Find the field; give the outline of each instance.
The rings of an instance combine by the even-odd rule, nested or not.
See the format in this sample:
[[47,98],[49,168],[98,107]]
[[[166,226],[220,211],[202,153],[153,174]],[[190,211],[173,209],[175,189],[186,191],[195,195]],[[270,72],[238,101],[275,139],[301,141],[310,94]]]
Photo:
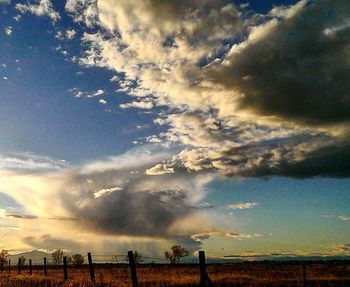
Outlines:
[[[44,286],[48,287],[61,286],[83,287],[94,286],[116,286],[121,287],[126,286],[131,287],[129,266],[125,264],[113,265],[101,264],[95,266],[95,284],[92,284],[89,279],[89,272],[87,266],[77,267],[68,266],[68,281],[63,281],[63,272],[61,267],[48,267],[48,277],[43,276],[43,268],[40,266],[33,266],[33,274],[30,276],[28,268],[23,269],[19,276],[17,269],[13,268],[10,272],[7,270],[0,274],[0,286],[7,286],[11,287],[20,286],[32,287],[37,286]],[[251,262],[246,263],[228,264],[217,264],[207,265],[207,272],[215,287],[238,286],[304,286],[303,277],[303,269],[301,263]],[[138,281],[140,287],[162,287],[179,286],[184,287],[199,286],[199,269],[198,265],[187,264],[185,265],[142,264],[137,266]],[[307,277],[306,286],[334,286],[341,287],[350,286],[350,261],[335,262],[320,262],[306,263],[306,271]]]

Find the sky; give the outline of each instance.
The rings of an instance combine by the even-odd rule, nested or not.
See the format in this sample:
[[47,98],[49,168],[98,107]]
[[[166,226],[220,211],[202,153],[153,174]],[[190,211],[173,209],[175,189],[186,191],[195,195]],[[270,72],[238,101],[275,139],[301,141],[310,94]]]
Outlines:
[[193,255],[198,250],[205,250],[210,258],[274,258],[282,256],[350,256],[350,85],[350,3],[346,0],[299,1],[195,0],[162,1],[112,0],[28,0],[24,1],[0,0],[0,248],[16,252],[38,249],[49,251],[59,247],[71,252],[123,253],[131,248],[149,256],[161,256],[173,245],[185,246]]

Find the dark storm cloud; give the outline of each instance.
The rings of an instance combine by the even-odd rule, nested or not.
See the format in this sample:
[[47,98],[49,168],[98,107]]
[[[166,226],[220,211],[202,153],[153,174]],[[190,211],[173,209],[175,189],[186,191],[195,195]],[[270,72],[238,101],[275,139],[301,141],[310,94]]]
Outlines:
[[300,160],[289,159],[285,157],[278,161],[271,164],[272,153],[267,152],[261,157],[263,158],[260,164],[249,170],[243,175],[255,177],[278,176],[283,176],[299,178],[318,177],[332,177],[341,178],[350,176],[350,164],[348,159],[350,158],[350,145],[346,144],[330,146],[318,149],[307,154],[305,158]]
[[[296,152],[293,148],[287,145],[283,147],[283,145],[275,146],[271,145],[271,150],[266,149],[263,154],[257,155],[256,160],[257,164],[249,164],[252,159],[246,158],[245,164],[249,167],[242,172],[243,176],[252,177],[283,176],[299,178],[316,177],[314,176],[327,177],[338,177],[338,178],[350,176],[350,164],[348,159],[350,158],[350,145],[346,143],[339,143],[317,149],[309,152],[304,152],[302,159],[297,159]],[[252,155],[252,151],[248,149],[242,152]],[[276,159],[276,154],[278,155],[278,159]]]
[[120,167],[117,166],[94,170],[73,172],[64,184],[65,190],[61,193],[61,198],[64,208],[67,209],[78,225],[85,229],[103,234],[115,234],[122,235],[168,237],[169,229],[174,222],[188,215],[195,210],[191,200],[196,191],[195,178],[183,172],[176,174],[168,174],[149,176],[145,174],[145,170],[155,165],[156,159],[149,163],[139,162],[134,159],[131,166],[127,167],[120,162]]
[[189,150],[188,153],[184,152],[180,154],[181,164],[190,169],[203,170],[217,170],[227,177],[235,177],[239,176],[248,177],[257,177],[282,176],[298,178],[317,177],[332,177],[341,178],[350,176],[350,144],[346,141],[337,141],[329,137],[309,138],[302,137],[299,141],[295,138],[287,139],[283,142],[281,141],[277,142],[273,141],[263,143],[253,144],[226,149],[224,148],[215,152],[214,155],[209,152],[205,153],[201,152],[199,161],[196,156],[197,150]]
[[112,234],[142,236],[158,236],[162,237],[167,236],[169,227],[178,219],[189,214],[192,208],[184,202],[186,197],[184,191],[169,190],[160,192],[144,191],[137,192],[131,191],[127,188],[121,191],[115,192],[105,197],[94,199],[91,203],[84,207],[73,211],[79,221],[84,227],[101,233]]
[[350,117],[350,21],[349,16],[350,2],[346,0],[332,1],[333,0],[311,2],[294,16],[278,20],[274,18],[269,24],[274,27],[269,30],[265,28],[267,34],[255,41],[247,40],[247,46],[241,49],[234,46],[233,50],[239,51],[225,57],[226,64],[222,64],[209,70],[208,73],[213,79],[229,88],[240,92],[245,95],[239,100],[239,106],[244,109],[248,109],[263,115],[273,115],[306,123],[311,125],[321,123],[336,123],[348,121]]
[[321,148],[309,153],[306,159],[299,161],[289,163],[287,162],[281,162],[280,167],[279,165],[280,170],[276,175],[281,175],[297,177],[303,178],[308,177],[320,176],[325,177],[336,177],[341,178],[350,176],[350,144],[346,142],[330,146]]

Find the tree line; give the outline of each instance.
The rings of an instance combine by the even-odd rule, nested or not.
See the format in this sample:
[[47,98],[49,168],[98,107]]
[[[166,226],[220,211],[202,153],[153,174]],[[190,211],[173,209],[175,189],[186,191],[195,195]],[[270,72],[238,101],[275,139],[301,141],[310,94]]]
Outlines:
[[[165,259],[169,261],[172,264],[179,264],[183,258],[189,255],[189,251],[179,245],[175,245],[171,247],[170,251],[166,251],[164,254]],[[84,255],[77,253],[67,257],[67,263],[76,266],[80,266],[84,264],[85,260]],[[52,259],[53,264],[57,265],[62,264],[64,255],[64,251],[61,249],[56,249],[51,253]],[[1,271],[8,263],[8,258],[10,254],[7,250],[2,250],[0,253],[0,265]],[[135,263],[139,263],[143,262],[143,256],[137,251],[133,252]],[[27,261],[27,258],[23,256],[20,256],[18,261],[21,266],[25,265]],[[128,261],[128,256],[126,256],[125,260]],[[116,256],[116,263],[118,262]]]

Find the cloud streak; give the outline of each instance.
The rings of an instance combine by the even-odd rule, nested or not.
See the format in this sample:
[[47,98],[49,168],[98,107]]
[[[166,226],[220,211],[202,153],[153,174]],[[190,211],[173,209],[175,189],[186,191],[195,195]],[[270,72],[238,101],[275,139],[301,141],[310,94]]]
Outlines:
[[342,221],[350,221],[350,216],[345,215],[341,215],[337,217],[339,218],[338,219]]
[[237,239],[239,240],[248,239],[258,238],[263,236],[262,234],[254,233],[255,234],[243,233],[230,232],[225,230],[219,229],[214,229],[212,230],[192,235],[191,238],[198,242],[203,242],[201,241],[206,240],[212,237],[223,237]]
[[254,207],[258,206],[258,203],[254,202],[248,202],[244,203],[239,203],[231,204],[226,207],[229,209],[250,209]]
[[41,156],[29,153],[10,153],[8,154],[0,154],[0,169],[9,170],[13,170],[25,172],[37,172],[61,170],[69,166],[69,163],[64,160],[55,160],[49,157]]

